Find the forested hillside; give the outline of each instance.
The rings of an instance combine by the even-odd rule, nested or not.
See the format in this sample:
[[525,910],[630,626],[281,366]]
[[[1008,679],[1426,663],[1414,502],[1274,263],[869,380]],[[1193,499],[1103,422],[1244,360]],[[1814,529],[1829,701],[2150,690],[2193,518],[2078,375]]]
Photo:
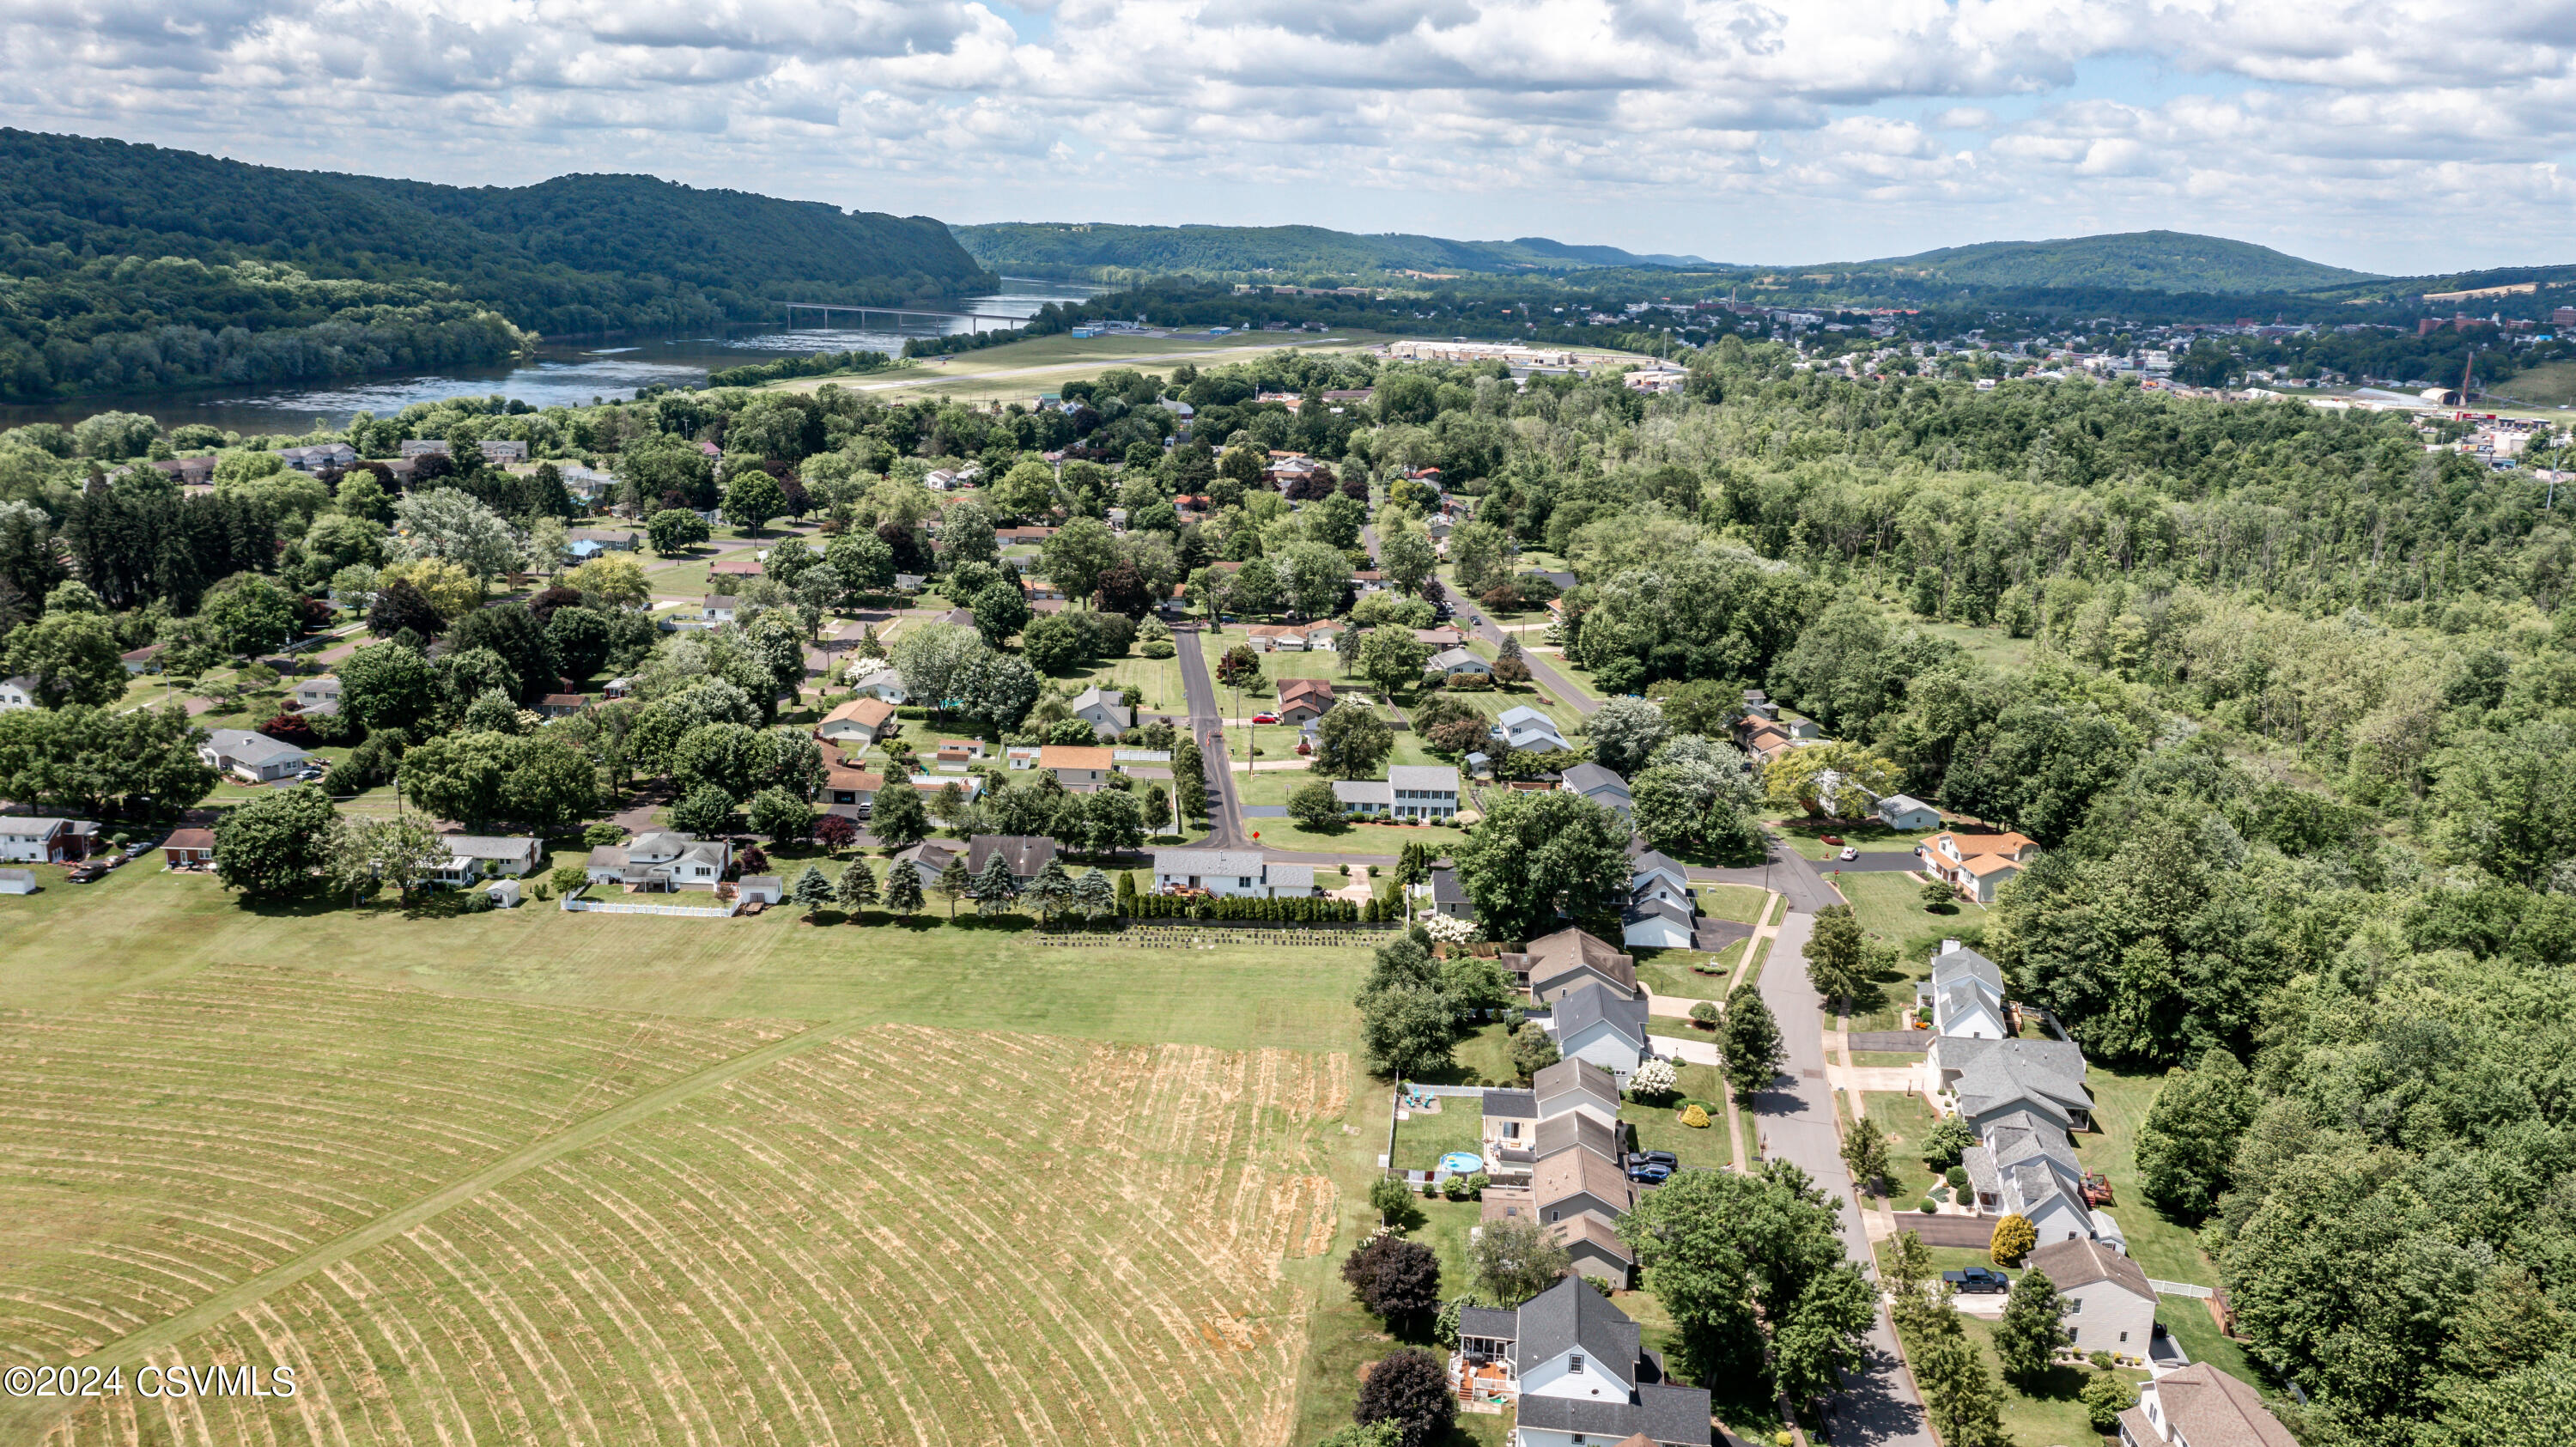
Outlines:
[[1706,265],[1698,257],[1633,254],[1613,247],[1570,245],[1543,238],[1480,242],[1391,233],[1363,235],[1310,226],[1135,226],[1100,223],[998,223],[951,228],[964,248],[990,269],[1031,274],[1090,274],[1104,269],[1142,273],[1212,276],[1257,273],[1354,275],[1407,270],[1445,272],[1563,271],[1599,267]]
[[972,288],[985,277],[939,222],[681,186],[642,176],[568,176],[522,188],[460,188],[332,173],[287,171],[124,142],[0,130],[0,394],[10,399],[209,382],[263,382],[382,369],[496,361],[520,346],[519,331],[579,332],[773,317],[781,300],[894,302]]
[[1995,242],[1949,248],[1859,264],[1848,270],[1928,277],[1966,285],[2009,288],[2099,288],[2230,294],[2293,293],[2381,279],[2368,274],[2313,262],[2258,245],[2217,237],[2167,231],[2151,231],[2027,242]]

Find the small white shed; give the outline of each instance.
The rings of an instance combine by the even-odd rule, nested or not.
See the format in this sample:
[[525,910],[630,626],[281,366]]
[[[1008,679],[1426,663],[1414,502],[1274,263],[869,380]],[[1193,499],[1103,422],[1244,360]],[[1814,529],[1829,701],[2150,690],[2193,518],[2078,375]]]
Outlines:
[[0,870],[0,895],[24,895],[36,892],[38,883],[32,870],[7,868]]

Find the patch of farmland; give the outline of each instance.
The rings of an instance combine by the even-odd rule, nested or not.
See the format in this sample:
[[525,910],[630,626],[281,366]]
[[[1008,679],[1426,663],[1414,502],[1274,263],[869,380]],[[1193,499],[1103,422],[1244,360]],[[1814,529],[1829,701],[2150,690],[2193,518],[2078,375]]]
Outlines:
[[463,1000],[301,971],[215,965],[171,986],[119,994],[67,1013],[0,1012],[0,1261],[0,1362],[62,1362],[131,1333],[632,1097],[745,1052],[791,1028]]
[[55,1430],[48,1444],[211,1442],[710,1444],[1288,1444],[1305,1306],[1282,1263],[1327,1249],[1337,1214],[1313,1132],[1346,1109],[1347,1058],[1297,1052],[1137,1046],[887,1025],[848,1034],[741,1075],[521,1174],[414,1229],[295,1284],[155,1359],[293,1364],[304,1390],[293,1401],[98,1401]]

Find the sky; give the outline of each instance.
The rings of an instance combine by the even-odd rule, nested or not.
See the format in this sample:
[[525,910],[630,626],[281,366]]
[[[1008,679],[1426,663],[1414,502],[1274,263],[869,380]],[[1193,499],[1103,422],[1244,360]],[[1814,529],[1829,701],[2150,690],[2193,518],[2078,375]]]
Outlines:
[[0,124],[122,138],[264,163],[471,184],[520,184],[571,171],[628,172],[946,220],[1317,225],[1483,239],[1529,236],[1761,264],[1866,259],[1965,243],[2164,228],[2237,237],[2337,265],[2402,275],[2576,259],[2576,0],[1952,0],[1024,0],[164,0],[0,0]]

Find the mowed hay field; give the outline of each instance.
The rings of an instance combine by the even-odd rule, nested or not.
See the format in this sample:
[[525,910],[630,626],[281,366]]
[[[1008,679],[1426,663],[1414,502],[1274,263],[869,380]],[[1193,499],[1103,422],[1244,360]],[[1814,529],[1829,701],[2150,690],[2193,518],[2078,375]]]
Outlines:
[[[1322,1130],[1349,1110],[1350,1061],[1337,1053],[1098,1041],[917,1026],[695,1021],[457,998],[319,973],[231,968],[132,990],[69,1012],[0,1019],[0,1096],[14,1148],[1,1168],[0,1362],[58,1361],[88,1341],[98,1362],[294,1365],[293,1399],[94,1399],[66,1420],[11,1415],[0,1436],[53,1443],[749,1443],[1288,1442],[1318,1257],[1342,1225]],[[407,1214],[385,1204],[440,1181],[464,1181]],[[193,1300],[173,1329],[119,1330]]]

